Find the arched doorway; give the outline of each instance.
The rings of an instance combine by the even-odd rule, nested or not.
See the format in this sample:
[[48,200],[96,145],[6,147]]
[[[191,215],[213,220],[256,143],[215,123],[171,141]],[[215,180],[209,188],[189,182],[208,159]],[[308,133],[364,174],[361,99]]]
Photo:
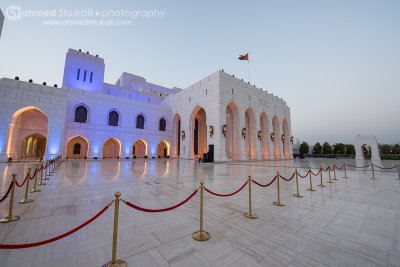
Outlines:
[[38,159],[43,158],[43,157],[45,153],[46,143],[46,139],[43,135],[39,134],[34,134],[25,138],[23,141],[22,158],[25,159]]
[[263,159],[268,159],[270,158],[269,151],[269,138],[270,138],[268,117],[267,116],[265,112],[262,112],[260,116],[260,124],[262,136],[261,139],[261,154]]
[[380,156],[378,143],[376,137],[377,136],[356,136],[355,141],[355,145],[354,145],[356,153],[356,160],[364,160],[367,156],[367,158],[371,158],[372,161],[377,161],[381,160]]
[[73,159],[80,159],[87,158],[88,156],[89,147],[89,143],[86,139],[81,136],[78,136],[71,138],[67,144],[67,157]]
[[157,149],[157,158],[164,158],[169,156],[169,145],[166,141],[162,141],[158,144]]
[[245,148],[246,156],[248,160],[256,159],[256,133],[255,135],[256,129],[255,116],[254,111],[250,108],[248,108],[245,112],[245,125],[246,131]]
[[133,156],[133,157],[138,158],[143,158],[147,156],[147,144],[144,140],[140,139],[134,143],[132,152]]
[[119,158],[120,154],[121,146],[120,141],[114,138],[110,138],[104,143],[103,150],[103,158]]
[[174,143],[173,150],[173,157],[174,157],[178,158],[180,154],[180,141],[181,123],[181,119],[179,114],[177,113],[176,113],[173,119],[173,145]]
[[275,117],[274,115],[272,122],[274,138],[273,142],[274,144],[274,153],[275,159],[280,159],[281,157],[280,145],[281,141],[280,130],[279,124],[279,120],[276,115]]
[[289,131],[289,127],[288,123],[286,119],[284,119],[282,124],[282,128],[283,134],[285,137],[285,138],[283,141],[283,150],[285,158],[288,159],[290,158],[290,142]]
[[228,159],[236,160],[240,160],[240,121],[239,110],[237,106],[233,101],[227,105],[226,110],[226,128],[225,145],[226,155]]
[[32,106],[21,109],[14,113],[9,129],[7,152],[8,157],[14,159],[39,159],[44,156],[46,150],[46,146],[48,134],[48,119],[44,112],[35,107]]
[[207,151],[207,132],[206,117],[206,113],[205,111],[202,107],[198,106],[193,110],[191,117],[192,149],[192,158],[194,159],[203,158],[203,154],[208,152]]
[[367,159],[371,159],[371,146],[367,144],[365,144],[361,146],[362,154],[362,156],[363,160]]

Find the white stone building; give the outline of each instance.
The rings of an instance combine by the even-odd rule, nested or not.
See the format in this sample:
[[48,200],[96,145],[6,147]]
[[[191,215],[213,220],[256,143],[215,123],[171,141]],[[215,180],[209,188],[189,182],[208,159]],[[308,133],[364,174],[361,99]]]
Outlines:
[[292,146],[290,110],[285,101],[222,71],[218,71],[183,90],[176,88],[168,88],[147,82],[144,78],[124,72],[115,84],[104,83],[105,64],[103,58],[69,48],[66,58],[62,87],[51,86],[13,79],[4,78],[0,80],[0,161],[48,157],[59,154],[72,158],[115,158],[166,157],[190,159],[212,158],[216,161],[277,159],[292,159]]

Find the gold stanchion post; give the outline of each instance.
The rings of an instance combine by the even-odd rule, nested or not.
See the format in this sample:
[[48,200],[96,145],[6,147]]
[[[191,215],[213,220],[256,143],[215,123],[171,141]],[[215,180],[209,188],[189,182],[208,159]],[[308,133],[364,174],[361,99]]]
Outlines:
[[34,182],[34,188],[30,190],[30,193],[40,192],[42,190],[37,189],[37,183],[38,171],[37,171],[39,168],[39,164],[36,164],[36,168]]
[[312,191],[310,192],[317,191],[313,189],[312,186],[312,173],[310,165],[309,167],[309,173],[310,183],[310,187],[305,190],[310,191]]
[[201,181],[200,184],[200,230],[193,233],[192,235],[193,239],[197,240],[198,241],[206,241],[210,238],[210,234],[207,232],[203,231],[203,204],[204,186],[204,181]]
[[116,198],[115,201],[114,199],[115,205],[114,219],[113,236],[112,256],[112,260],[103,265],[103,267],[126,267],[127,263],[123,260],[119,259],[117,261],[116,257],[117,251],[117,246],[118,226],[119,206],[120,199],[118,198],[121,196],[121,192],[117,192],[114,194]]
[[323,172],[322,165],[320,165],[320,184],[317,185],[321,187],[326,187],[323,183]]
[[375,179],[374,170],[374,165],[375,164],[371,163],[372,169],[372,176],[373,174],[372,178],[369,179]]
[[54,167],[55,169],[54,160],[53,158],[51,161],[51,169],[50,173],[53,174],[55,173],[55,171]]
[[259,217],[254,213],[252,212],[252,208],[251,191],[251,184],[252,182],[250,174],[248,177],[249,199],[249,212],[244,214],[244,218],[245,217],[249,219],[255,219]]
[[[41,174],[39,186],[42,186],[47,184],[43,182],[43,170],[44,168],[41,169]],[[40,165],[44,167],[43,162],[41,162]]]
[[333,167],[334,177],[332,180],[338,180],[336,177],[336,166],[334,163]]
[[18,220],[20,219],[20,216],[13,216],[13,207],[14,195],[16,178],[17,174],[15,173],[13,173],[12,176],[12,181],[13,183],[10,194],[9,214],[9,215],[1,219],[0,218],[0,223],[6,223]]
[[329,179],[327,183],[335,183],[331,181],[331,170],[330,165],[328,165],[329,177]]
[[296,179],[296,183],[297,193],[292,195],[295,197],[302,198],[303,196],[299,194],[299,190],[298,179],[298,172],[296,167],[295,171]]
[[29,184],[31,175],[31,168],[28,168],[29,171],[29,175],[26,181],[26,185],[24,199],[23,199],[17,203],[21,204],[25,204],[28,203],[33,202],[33,199],[28,199],[29,188]]
[[346,168],[346,163],[344,163],[344,177],[343,178],[350,178],[348,177],[347,177]]
[[51,176],[49,169],[50,169],[50,162],[47,160],[46,164],[47,166],[45,170],[45,176],[44,180],[51,180],[47,177],[50,176]]
[[280,188],[279,184],[280,176],[279,172],[277,172],[277,201],[272,203],[277,206],[285,206],[285,204],[281,203],[280,200]]

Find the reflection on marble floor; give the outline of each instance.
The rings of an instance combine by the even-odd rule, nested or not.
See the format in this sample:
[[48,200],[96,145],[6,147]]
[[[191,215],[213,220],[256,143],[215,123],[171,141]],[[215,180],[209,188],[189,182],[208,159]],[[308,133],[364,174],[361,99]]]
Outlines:
[[[205,193],[204,229],[212,235],[208,242],[198,242],[192,239],[192,232],[199,229],[199,194],[179,209],[163,213],[143,213],[121,204],[120,211],[118,247],[118,258],[124,259],[131,266],[400,266],[400,183],[396,169],[392,171],[375,170],[376,180],[371,180],[371,171],[347,168],[348,179],[343,179],[343,171],[337,171],[338,181],[323,188],[318,187],[319,177],[313,177],[313,185],[317,192],[305,191],[309,184],[309,179],[299,179],[300,192],[304,198],[292,197],[296,190],[295,182],[281,182],[281,201],[287,206],[279,207],[272,205],[276,198],[276,184],[265,189],[252,185],[253,210],[260,218],[251,220],[242,217],[248,208],[248,193],[247,188],[233,197],[221,198]],[[284,177],[290,177],[296,166],[301,174],[305,174],[309,165],[317,168],[331,164],[341,165],[344,160],[326,159],[255,162],[242,162],[227,164],[199,165],[187,160],[162,160],[124,160],[72,161],[64,162],[56,174],[40,193],[29,195],[35,202],[23,205],[15,204],[14,214],[22,216],[21,221],[0,225],[0,242],[4,244],[15,244],[37,242],[66,232],[90,218],[103,208],[113,197],[114,192],[121,191],[124,199],[146,208],[163,208],[171,206],[183,200],[199,186],[202,179],[208,188],[219,193],[231,193],[242,185],[250,174],[259,182],[266,183],[279,171]],[[68,237],[44,246],[17,250],[0,250],[0,266],[100,266],[111,259],[113,216],[113,206],[106,213],[83,229]],[[11,179],[11,173],[17,172],[20,181],[30,163],[0,164],[1,181],[0,196],[4,194]],[[8,211],[8,200],[0,204],[0,216],[6,216]],[[376,163],[380,166],[390,167],[398,162],[384,161]],[[15,201],[23,198],[23,190],[17,189]],[[360,166],[369,162],[347,161],[347,163]],[[324,183],[329,177],[324,173]]]

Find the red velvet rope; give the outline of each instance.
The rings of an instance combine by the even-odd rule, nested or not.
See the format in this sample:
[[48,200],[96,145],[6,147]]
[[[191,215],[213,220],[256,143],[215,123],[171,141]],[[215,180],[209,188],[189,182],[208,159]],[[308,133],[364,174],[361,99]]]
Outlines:
[[13,185],[13,180],[10,184],[10,185],[7,191],[4,196],[0,199],[0,203],[4,201],[8,196],[11,190]]
[[286,181],[288,181],[292,180],[295,174],[295,172],[294,172],[291,177],[291,178],[288,179],[280,175],[280,179],[281,178]]
[[344,168],[345,164],[344,164],[340,167],[334,166],[336,169],[340,170]]
[[148,209],[137,206],[133,204],[128,201],[123,201],[124,203],[130,207],[140,211],[147,212],[155,213],[156,212],[163,212],[172,210],[177,208],[184,204],[192,198],[198,191],[198,189],[196,189],[190,196],[180,203],[171,207],[162,209]]
[[17,249],[33,247],[39,246],[53,242],[63,238],[72,234],[84,227],[95,220],[106,211],[109,207],[110,206],[105,206],[100,212],[90,219],[84,223],[70,231],[66,233],[53,238],[38,242],[34,243],[22,244],[0,244],[0,249]]
[[261,187],[268,187],[269,186],[276,180],[277,176],[276,175],[270,183],[264,185],[259,183],[254,180],[252,180],[252,182]]
[[28,172],[23,182],[21,183],[23,184],[19,184],[17,181],[17,179],[15,182],[18,187],[22,187],[25,183],[29,177],[30,174]]
[[314,174],[311,170],[311,172],[314,176],[318,176],[322,170],[323,169],[319,169],[319,172],[316,174]]
[[375,165],[374,166],[380,169],[388,170],[396,168],[397,166],[390,167],[386,168]]
[[322,169],[323,172],[327,172],[330,168],[331,167],[327,167],[324,171],[324,169]]
[[348,164],[347,166],[354,168],[366,168],[370,166],[370,165],[361,166],[357,167],[359,166],[353,166]]
[[36,168],[34,173],[30,178],[30,180],[33,180],[37,173],[37,169]]
[[236,191],[230,194],[221,194],[215,193],[204,187],[205,190],[209,193],[216,196],[223,197],[227,197],[232,196],[236,194],[242,190],[248,183],[248,181],[246,181],[243,185],[242,187],[241,187]]
[[304,176],[300,175],[300,173],[297,174],[302,178],[306,178],[310,172],[310,170],[308,170],[308,171]]

